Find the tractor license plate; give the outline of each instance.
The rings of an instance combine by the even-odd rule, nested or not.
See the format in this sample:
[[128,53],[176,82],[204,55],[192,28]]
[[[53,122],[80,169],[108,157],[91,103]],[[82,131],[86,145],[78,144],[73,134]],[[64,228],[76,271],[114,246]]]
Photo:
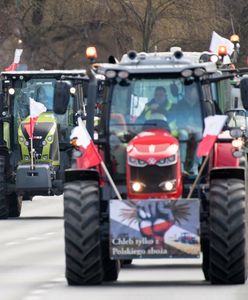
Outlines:
[[142,201],[132,200],[122,200],[124,201],[114,200],[110,200],[110,254],[112,259],[126,259],[149,258],[190,258],[199,257],[200,253],[200,238],[199,234],[200,220],[200,203],[198,199],[192,199],[188,200],[184,199],[174,200],[159,200],[151,199]]

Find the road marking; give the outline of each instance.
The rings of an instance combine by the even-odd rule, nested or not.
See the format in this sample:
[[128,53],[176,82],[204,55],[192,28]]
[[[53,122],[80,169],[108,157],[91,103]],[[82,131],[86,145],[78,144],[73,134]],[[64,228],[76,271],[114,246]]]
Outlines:
[[45,289],[38,289],[31,292],[33,293],[31,294],[36,295],[40,295],[45,293]]
[[26,296],[21,300],[38,300],[43,299],[45,293],[49,292],[47,291],[55,287],[58,283],[66,281],[64,280],[66,279],[62,276],[58,277],[56,277],[48,282],[43,284],[38,288],[32,291]]
[[65,277],[59,277],[54,279],[51,281],[55,283],[64,282],[65,281]]
[[43,235],[53,235],[59,232],[48,232]]
[[20,242],[14,241],[13,242],[9,242],[4,245],[6,246],[11,246],[20,244]]
[[22,300],[39,300],[40,298],[40,296],[33,295],[29,295],[29,296],[23,298]]
[[44,289],[49,289],[53,287],[54,285],[54,283],[47,283],[45,284],[44,284],[40,287]]
[[24,239],[27,241],[32,241],[43,240],[46,238],[42,237],[34,236],[35,237],[31,237]]

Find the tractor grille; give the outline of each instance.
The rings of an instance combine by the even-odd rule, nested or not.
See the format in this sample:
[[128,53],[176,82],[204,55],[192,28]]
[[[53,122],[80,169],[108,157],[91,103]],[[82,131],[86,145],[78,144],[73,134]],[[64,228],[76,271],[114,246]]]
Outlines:
[[164,192],[162,188],[158,186],[162,182],[176,179],[176,168],[177,164],[173,164],[175,165],[160,167],[155,165],[143,167],[136,167],[130,166],[131,176],[131,180],[132,182],[136,181],[141,182],[145,185],[141,193],[159,193]]
[[[34,127],[33,140],[33,146],[35,150],[37,155],[41,155],[42,153],[43,147],[42,143],[45,139],[54,124],[50,122],[45,122],[41,123],[36,123]],[[22,124],[22,131],[25,138],[29,143],[29,150],[30,148],[30,140],[27,132],[25,128],[25,124]]]

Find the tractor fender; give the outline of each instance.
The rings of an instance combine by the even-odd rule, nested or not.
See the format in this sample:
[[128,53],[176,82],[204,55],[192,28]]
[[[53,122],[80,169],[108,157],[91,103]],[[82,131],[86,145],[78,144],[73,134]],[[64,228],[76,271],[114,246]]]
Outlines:
[[82,170],[72,169],[68,169],[66,170],[65,171],[65,182],[70,182],[80,180],[94,180],[99,182],[100,178],[99,173],[97,170],[89,169]]
[[221,167],[219,168],[228,167],[238,167],[239,165],[239,158],[235,158],[232,154],[232,151],[233,147],[230,140],[230,142],[220,143],[216,143],[214,149],[214,159],[213,163],[215,168]]
[[222,168],[213,168],[210,173],[210,181],[214,179],[221,179],[225,180],[229,178],[234,178],[238,179],[245,180],[245,168],[241,167],[224,167]]

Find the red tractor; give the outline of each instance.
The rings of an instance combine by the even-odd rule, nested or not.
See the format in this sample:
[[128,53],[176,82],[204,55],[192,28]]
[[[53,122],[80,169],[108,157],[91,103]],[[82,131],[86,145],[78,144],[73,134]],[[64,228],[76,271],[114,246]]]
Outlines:
[[[80,168],[85,160],[82,148],[76,147],[72,158],[72,167],[65,173],[64,201],[66,276],[69,285],[88,285],[117,280],[121,263],[130,263],[132,259],[143,258],[194,258],[203,253],[203,271],[206,279],[215,284],[240,284],[245,282],[247,277],[247,211],[246,188],[246,157],[244,146],[246,127],[237,125],[236,116],[246,119],[242,110],[230,111],[228,120],[208,159],[198,158],[196,154],[198,144],[201,140],[204,127],[204,118],[215,114],[217,105],[212,97],[211,83],[220,81],[228,76],[220,74],[213,62],[195,62],[200,60],[200,53],[184,53],[177,49],[168,53],[138,53],[131,51],[123,56],[120,62],[94,65],[90,68],[86,111],[86,115],[82,117],[90,134],[118,189],[119,195],[110,183],[101,164],[95,168],[85,169]],[[186,244],[180,243],[180,237],[184,232],[193,237],[195,242]],[[166,98],[164,102],[155,99]]]

